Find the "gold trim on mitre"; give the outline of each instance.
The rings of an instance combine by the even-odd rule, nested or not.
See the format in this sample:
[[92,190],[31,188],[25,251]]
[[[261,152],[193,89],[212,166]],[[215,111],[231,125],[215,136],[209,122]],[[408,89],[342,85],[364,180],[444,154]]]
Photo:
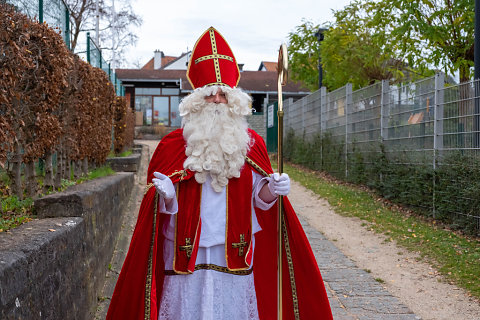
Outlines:
[[[211,45],[213,45],[212,40],[212,33],[216,32],[218,36],[220,36],[225,42],[228,47],[232,53],[232,57],[233,61],[237,62],[235,57],[233,51],[228,43],[218,30],[217,30],[212,26],[202,33],[202,34],[197,40],[191,52],[190,58],[188,64],[186,73],[187,79],[191,85],[192,89],[197,89],[196,88],[190,78],[189,75],[190,68],[193,63],[196,63],[196,61],[192,61],[195,51],[199,42],[204,36],[208,32],[210,33]],[[230,86],[222,82],[217,75],[217,82],[213,83],[206,84],[205,86],[218,85],[222,85],[230,87]],[[238,78],[236,83],[234,87],[237,87],[240,80],[241,75],[240,70],[237,63],[235,63],[238,73]],[[216,67],[218,63],[218,58],[214,58],[217,62],[215,65],[216,71],[217,69]],[[212,51],[212,56],[217,53],[215,48],[215,51]],[[202,57],[195,59],[198,60],[204,57]],[[214,41],[216,36],[213,36]],[[226,55],[220,55],[226,57]],[[207,59],[201,60],[203,61]],[[231,59],[226,59],[229,60]]]

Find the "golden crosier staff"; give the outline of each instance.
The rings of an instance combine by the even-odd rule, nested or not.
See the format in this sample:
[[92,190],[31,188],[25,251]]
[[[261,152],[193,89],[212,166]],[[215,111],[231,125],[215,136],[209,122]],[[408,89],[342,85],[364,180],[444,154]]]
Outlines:
[[[280,175],[283,173],[283,115],[284,117],[283,107],[282,86],[286,84],[287,80],[288,58],[287,48],[285,44],[280,45],[277,68],[278,74],[278,109],[277,113],[278,121],[278,154],[277,158],[278,162],[278,171]],[[282,229],[283,217],[283,196],[278,196],[278,278],[277,282],[278,298],[277,306],[278,306],[277,318],[280,320],[283,318],[282,309],[282,252],[283,244]]]

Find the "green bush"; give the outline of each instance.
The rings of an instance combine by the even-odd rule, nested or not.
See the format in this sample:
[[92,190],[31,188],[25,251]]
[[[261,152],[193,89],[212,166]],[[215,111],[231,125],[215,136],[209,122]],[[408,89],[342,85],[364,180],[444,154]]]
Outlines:
[[452,228],[460,229],[469,234],[480,235],[480,220],[478,216],[480,212],[480,161],[472,156],[457,154],[451,154],[446,157],[433,170],[433,163],[427,155],[416,155],[412,152],[406,152],[392,156],[387,153],[383,144],[379,143],[370,145],[367,150],[360,151],[357,147],[355,142],[349,145],[348,161],[346,165],[344,141],[335,141],[331,134],[318,135],[307,141],[304,136],[298,137],[291,129],[286,135],[284,151],[284,156],[286,160],[316,171],[324,171],[337,178],[353,183],[365,185],[373,189],[382,197],[395,203],[414,209],[417,213],[437,219],[447,224]]

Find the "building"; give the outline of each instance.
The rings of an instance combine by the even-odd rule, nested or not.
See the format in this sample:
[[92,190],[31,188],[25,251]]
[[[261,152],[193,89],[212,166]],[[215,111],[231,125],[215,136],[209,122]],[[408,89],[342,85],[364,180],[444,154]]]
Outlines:
[[[117,69],[116,72],[124,87],[127,101],[137,114],[137,120],[136,125],[150,126],[161,125],[168,127],[180,127],[181,123],[178,106],[182,98],[192,92],[192,88],[186,76],[187,65],[190,55],[190,51],[177,57],[165,56],[162,51],[156,50],[153,58],[140,69]],[[269,103],[277,101],[277,72],[271,69],[276,67],[276,63],[262,61],[258,71],[242,71],[243,65],[238,64],[241,71],[241,78],[238,86],[252,96],[253,100],[252,106],[254,115],[261,116]],[[284,99],[292,98],[296,100],[310,93],[309,90],[296,83],[290,81],[283,88]]]

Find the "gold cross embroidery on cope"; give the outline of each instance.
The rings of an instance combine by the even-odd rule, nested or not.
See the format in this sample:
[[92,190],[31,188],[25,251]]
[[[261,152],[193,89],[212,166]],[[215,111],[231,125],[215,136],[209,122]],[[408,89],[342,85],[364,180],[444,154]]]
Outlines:
[[222,83],[221,74],[220,70],[219,59],[225,59],[230,61],[233,62],[233,58],[229,56],[225,55],[218,54],[217,46],[216,43],[214,30],[210,30],[209,33],[211,42],[212,50],[212,54],[210,55],[203,56],[199,58],[195,59],[195,64],[199,63],[206,60],[213,59],[217,83],[220,84]]
[[191,257],[192,251],[191,238],[186,238],[185,241],[185,245],[182,246],[182,245],[179,246],[179,250],[184,251],[186,251],[186,254],[189,259]]
[[244,234],[240,234],[240,242],[236,243],[232,243],[232,247],[234,248],[238,248],[239,250],[238,254],[239,256],[243,256],[244,254],[244,247],[246,247],[247,243],[246,241],[245,243],[245,236]]

